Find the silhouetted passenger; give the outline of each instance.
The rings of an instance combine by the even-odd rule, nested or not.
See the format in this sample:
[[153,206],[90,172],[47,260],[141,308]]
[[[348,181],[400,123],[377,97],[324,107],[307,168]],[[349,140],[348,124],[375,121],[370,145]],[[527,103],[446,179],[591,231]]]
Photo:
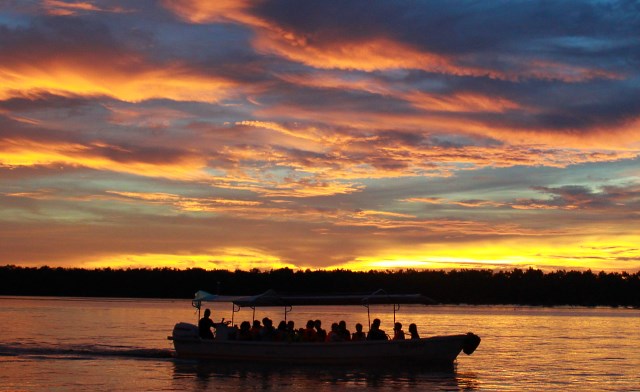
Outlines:
[[367,340],[387,340],[387,336],[385,332],[384,331],[380,329],[380,323],[381,323],[379,319],[374,319],[369,332],[367,336]]
[[366,340],[366,335],[363,331],[363,327],[362,324],[358,323],[357,323],[355,327],[356,327],[356,332],[353,333],[352,336],[351,340],[354,341],[359,341]]
[[250,331],[251,331],[252,340],[260,340],[260,336],[261,324],[259,320],[254,320],[253,323],[252,327]]
[[298,341],[299,340],[299,336],[298,332],[295,328],[295,326],[294,321],[291,320],[287,322],[287,336],[286,340],[290,342]]
[[412,323],[410,325],[408,330],[411,336],[411,339],[418,339],[420,338],[418,333],[416,324]]
[[306,329],[304,328],[299,328],[297,332],[298,341],[306,341],[305,338]]
[[340,336],[342,341],[350,341],[351,339],[351,334],[349,330],[348,330],[346,326],[346,322],[343,320],[339,322],[338,326],[338,332]]
[[316,331],[316,340],[322,342],[326,341],[327,334],[326,330],[322,329],[321,326],[321,320],[317,319],[319,320],[315,320],[314,324]]
[[404,340],[405,338],[405,334],[403,330],[402,329],[402,324],[398,322],[397,321],[394,325],[394,335],[393,340]]
[[285,341],[287,338],[287,325],[286,323],[283,319],[279,324],[276,330],[276,341]]
[[343,340],[339,330],[339,324],[337,323],[332,323],[330,332],[328,333],[325,341],[330,342],[338,342]]
[[241,340],[246,341],[252,340],[251,328],[251,324],[247,321],[243,321],[240,326],[240,329],[237,336],[237,340]]
[[267,341],[274,341],[276,338],[276,331],[274,327],[273,326],[273,322],[269,318],[265,317],[262,321],[263,326],[260,331],[260,340]]
[[306,327],[303,331],[301,335],[301,340],[307,342],[313,342],[317,340],[317,334],[314,328],[314,321],[312,320],[308,320]]
[[211,328],[216,326],[210,318],[211,313],[210,309],[206,309],[204,313],[204,317],[201,318],[198,323],[199,336],[203,339],[213,339],[214,337]]

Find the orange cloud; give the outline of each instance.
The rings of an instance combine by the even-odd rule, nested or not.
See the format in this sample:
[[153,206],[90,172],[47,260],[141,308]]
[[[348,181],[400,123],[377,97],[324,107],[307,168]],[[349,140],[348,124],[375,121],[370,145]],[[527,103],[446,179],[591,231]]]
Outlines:
[[45,62],[38,64],[20,65],[10,68],[0,63],[0,100],[27,95],[31,92],[40,93],[45,92],[65,96],[74,95],[97,96],[108,96],[124,101],[135,102],[155,98],[166,98],[181,101],[192,101],[215,102],[226,96],[229,90],[234,84],[224,79],[200,75],[196,72],[179,64],[167,65],[154,68],[140,64],[140,59],[120,59],[116,65],[109,59],[105,59],[104,63],[78,63],[72,58],[68,57],[49,64]]
[[263,23],[257,18],[248,13],[248,8],[256,2],[248,0],[219,0],[215,1],[201,0],[161,0],[163,6],[184,20],[193,23],[228,22],[230,21],[246,23],[252,25],[262,25]]
[[[127,160],[112,159],[105,155],[100,155],[98,151],[107,146],[103,144],[84,145],[79,143],[51,142],[38,142],[26,139],[5,139],[0,141],[0,165],[7,167],[34,166],[75,166],[86,167],[98,170],[114,171],[128,173],[148,177],[155,177],[182,180],[194,180],[207,178],[201,170],[205,166],[204,161],[199,158],[191,156],[185,156],[173,161],[153,162],[146,162],[132,158]],[[129,154],[124,150],[125,155]]]
[[67,16],[74,15],[80,12],[109,12],[118,13],[129,12],[120,6],[105,8],[97,6],[91,2],[71,2],[56,0],[44,0],[43,5],[47,12],[52,15],[63,16]]
[[225,0],[213,2],[205,0],[165,0],[161,3],[169,10],[184,20],[193,23],[203,23],[231,21],[247,25],[255,28],[256,36],[253,42],[254,48],[261,53],[274,54],[283,58],[319,69],[336,69],[370,71],[405,69],[413,69],[459,76],[469,76],[488,77],[513,81],[530,78],[576,82],[600,78],[621,78],[620,74],[602,69],[576,66],[547,60],[502,59],[512,66],[499,69],[473,65],[473,60],[424,51],[388,37],[377,36],[364,40],[334,40],[323,42],[286,28],[273,21],[269,21],[251,13],[251,2],[244,0]]

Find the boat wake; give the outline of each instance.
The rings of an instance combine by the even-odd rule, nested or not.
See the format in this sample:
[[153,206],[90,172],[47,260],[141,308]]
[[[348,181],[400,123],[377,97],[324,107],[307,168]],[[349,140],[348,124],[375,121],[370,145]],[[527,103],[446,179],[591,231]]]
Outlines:
[[0,357],[21,357],[55,359],[95,359],[103,357],[119,357],[145,359],[166,359],[173,358],[173,351],[169,349],[135,348],[136,347],[116,347],[92,345],[72,346],[64,346],[42,345],[15,343],[0,343]]

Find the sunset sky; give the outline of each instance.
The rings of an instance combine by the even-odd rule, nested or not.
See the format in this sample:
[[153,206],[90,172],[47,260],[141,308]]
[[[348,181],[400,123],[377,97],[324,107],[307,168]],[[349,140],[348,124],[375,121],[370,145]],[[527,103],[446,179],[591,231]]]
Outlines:
[[161,267],[221,269],[411,269],[488,268],[584,269],[634,272],[640,270],[640,5],[634,1],[298,1],[201,0],[119,1],[11,0],[0,2],[0,264],[94,268]]

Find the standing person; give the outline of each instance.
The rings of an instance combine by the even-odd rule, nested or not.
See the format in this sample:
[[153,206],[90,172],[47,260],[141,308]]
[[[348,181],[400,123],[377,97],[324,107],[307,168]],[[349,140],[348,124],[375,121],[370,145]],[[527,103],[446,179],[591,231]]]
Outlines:
[[420,339],[417,329],[417,327],[415,323],[411,323],[409,327],[409,332],[411,336],[411,339]]
[[207,308],[204,313],[204,317],[199,320],[198,325],[199,334],[200,338],[205,339],[211,339],[209,340],[215,339],[211,328],[216,326],[210,317],[211,313],[210,309]]
[[394,325],[394,335],[393,340],[404,340],[405,338],[405,334],[403,330],[402,329],[402,324],[398,322],[397,321]]

